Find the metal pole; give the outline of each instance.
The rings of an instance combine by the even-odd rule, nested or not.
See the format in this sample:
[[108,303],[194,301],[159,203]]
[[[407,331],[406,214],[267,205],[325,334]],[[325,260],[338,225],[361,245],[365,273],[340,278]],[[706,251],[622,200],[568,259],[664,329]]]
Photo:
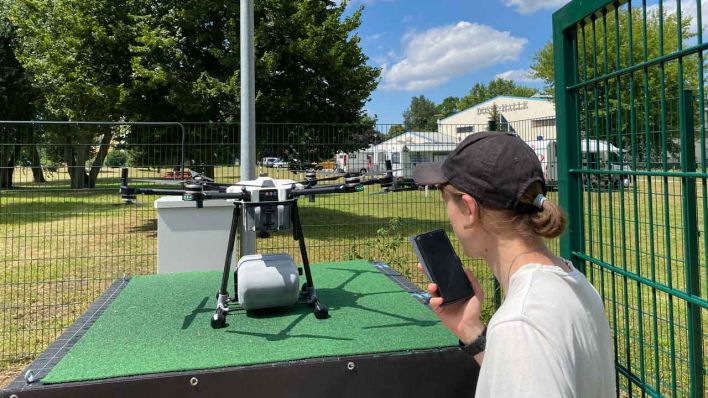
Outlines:
[[[243,181],[255,179],[255,85],[254,38],[254,26],[253,21],[254,15],[253,0],[240,0],[240,52],[241,94],[241,142],[240,179]],[[241,255],[255,254],[256,249],[255,232],[246,227],[240,241]],[[248,228],[249,223],[248,216],[242,220]]]

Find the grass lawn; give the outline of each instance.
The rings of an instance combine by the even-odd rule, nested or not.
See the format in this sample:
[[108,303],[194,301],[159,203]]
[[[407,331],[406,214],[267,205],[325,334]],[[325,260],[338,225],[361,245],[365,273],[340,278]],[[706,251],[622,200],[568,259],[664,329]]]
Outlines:
[[[15,373],[35,355],[40,352],[96,298],[114,279],[125,275],[150,274],[156,271],[156,227],[153,200],[158,197],[140,196],[138,205],[123,205],[117,192],[119,170],[109,169],[102,173],[97,190],[75,191],[66,189],[66,173],[54,173],[50,182],[38,187],[22,179],[31,177],[17,172],[18,183],[25,189],[0,192],[0,304],[3,309],[0,324],[0,369],[6,376]],[[360,258],[384,261],[422,287],[426,279],[415,268],[415,260],[406,238],[420,232],[437,228],[449,229],[445,209],[436,191],[410,191],[378,195],[379,187],[370,186],[362,193],[319,196],[314,204],[304,198],[299,202],[310,259],[312,263]],[[636,184],[621,191],[584,193],[585,254],[672,289],[686,291],[686,274],[683,247],[682,197],[680,179],[640,178]],[[599,266],[588,264],[586,275],[601,293],[615,334],[618,363],[667,396],[685,396],[688,390],[688,341],[686,301]],[[699,183],[697,195],[700,299],[705,301],[708,289],[705,263],[706,237],[704,187]],[[276,233],[270,238],[257,240],[260,252],[285,251],[300,259],[298,248],[289,233]],[[481,262],[467,260],[467,264],[482,280],[486,293],[485,316],[489,317],[494,308],[492,275]],[[216,168],[217,181],[235,181],[239,173],[237,168]],[[159,177],[166,171],[131,169],[132,177]],[[283,169],[267,169],[270,175],[279,178],[303,178]],[[702,332],[708,332],[708,313],[702,308]],[[703,344],[703,358],[708,357],[708,344]],[[550,194],[551,200],[557,200],[556,192]],[[549,243],[557,249],[557,240]]]

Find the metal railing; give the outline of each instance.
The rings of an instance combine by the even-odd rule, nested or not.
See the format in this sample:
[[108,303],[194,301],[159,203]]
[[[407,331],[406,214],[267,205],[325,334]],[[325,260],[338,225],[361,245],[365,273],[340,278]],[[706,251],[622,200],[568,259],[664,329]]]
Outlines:
[[[708,214],[708,189],[706,166],[704,67],[703,51],[708,47],[702,40],[701,1],[676,1],[670,10],[661,1],[651,6],[645,1],[596,1],[572,2],[554,14],[554,52],[556,100],[559,135],[559,188],[561,205],[569,211],[570,233],[561,240],[561,254],[572,259],[597,288],[603,298],[613,332],[619,396],[639,396],[708,397],[704,380],[707,366],[705,351],[708,338],[708,267],[706,263]],[[589,148],[604,146],[622,155],[622,160],[592,153]],[[693,26],[681,8],[696,10]],[[617,182],[632,181],[629,185]]]
[[[0,361],[7,363],[32,359],[81,314],[115,279],[126,275],[149,274],[157,272],[157,231],[155,197],[139,195],[135,204],[124,204],[118,191],[121,167],[128,167],[131,180],[139,186],[155,185],[155,180],[181,179],[184,171],[196,171],[214,178],[218,182],[236,182],[239,177],[240,132],[238,123],[182,123],[36,122],[0,122]],[[422,285],[426,278],[415,269],[415,258],[406,237],[427,230],[444,227],[454,240],[439,194],[433,190],[414,190],[386,193],[374,184],[361,193],[318,196],[314,204],[303,198],[300,209],[310,260],[314,263],[361,258],[386,262],[414,282]],[[260,124],[256,125],[258,172],[281,178],[304,180],[304,168],[317,167],[321,176],[345,171],[375,173],[385,171],[385,160],[392,160],[395,176],[405,181],[417,162],[440,160],[468,133],[457,133],[455,126],[441,126],[439,131],[394,133],[390,125]],[[300,262],[297,244],[288,233],[274,233],[271,237],[257,239],[258,252],[287,252]],[[493,276],[481,263],[465,260],[480,278],[490,298],[495,297]],[[488,317],[501,297],[487,300],[485,310]],[[517,131],[521,137],[532,123],[518,122]],[[546,138],[556,135],[554,126],[547,126]],[[263,163],[263,158],[278,158],[280,163]],[[199,257],[201,248],[194,247],[194,255]],[[546,160],[555,167],[555,160]]]

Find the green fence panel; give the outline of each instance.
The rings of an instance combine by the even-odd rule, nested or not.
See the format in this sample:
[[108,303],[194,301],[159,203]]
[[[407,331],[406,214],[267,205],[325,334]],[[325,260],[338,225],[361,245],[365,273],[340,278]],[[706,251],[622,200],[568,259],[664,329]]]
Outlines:
[[559,201],[569,214],[569,231],[560,241],[560,251],[583,270],[602,296],[614,335],[618,396],[708,397],[705,382],[708,330],[708,267],[705,262],[708,251],[708,174],[706,168],[704,54],[708,44],[703,42],[702,1],[632,1],[574,0],[553,15],[555,85],[558,137],[558,173]]

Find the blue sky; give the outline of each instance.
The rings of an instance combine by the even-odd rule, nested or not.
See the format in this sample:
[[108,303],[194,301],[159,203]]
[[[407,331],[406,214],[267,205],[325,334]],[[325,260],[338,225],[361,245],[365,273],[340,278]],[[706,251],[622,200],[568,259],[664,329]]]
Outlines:
[[[371,65],[382,68],[382,80],[365,107],[367,113],[377,117],[379,123],[402,123],[403,113],[408,107],[412,96],[424,95],[438,104],[448,96],[463,97],[477,83],[485,84],[497,77],[503,77],[531,87],[543,88],[542,82],[530,79],[526,74],[536,52],[552,38],[552,14],[570,0],[349,0],[348,12],[364,4],[362,24],[356,33],[361,37],[361,46]],[[683,15],[696,16],[696,0],[682,0]],[[675,13],[676,0],[663,0],[667,13]],[[701,0],[703,21],[708,21],[708,0]],[[649,8],[656,8],[657,0],[648,0]],[[638,0],[633,7],[642,6]]]
[[568,1],[566,0],[353,0],[349,4],[349,10],[364,4],[362,23],[357,32],[361,38],[361,47],[368,57],[370,65],[383,68],[382,79],[366,108],[368,115],[377,115],[379,123],[400,123],[412,97],[422,94],[437,103],[449,96],[461,97],[467,94],[475,83],[487,83],[502,74],[507,78],[528,86],[542,88],[542,83],[528,78],[525,73],[532,61],[533,55],[552,37],[552,13]]

